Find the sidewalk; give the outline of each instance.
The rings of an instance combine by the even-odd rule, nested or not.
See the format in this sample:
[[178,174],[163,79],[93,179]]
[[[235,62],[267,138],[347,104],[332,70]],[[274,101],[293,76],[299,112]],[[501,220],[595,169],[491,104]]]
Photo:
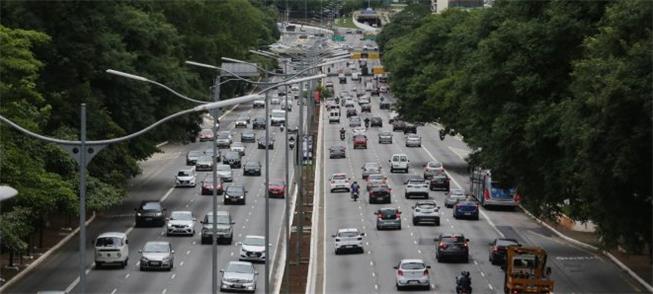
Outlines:
[[[606,250],[650,285],[653,285],[653,260],[651,256],[644,254],[638,255],[626,254],[618,249]],[[581,242],[600,248],[600,243],[596,234],[589,232],[581,232],[572,230],[551,220],[543,220],[549,225],[564,235]]]

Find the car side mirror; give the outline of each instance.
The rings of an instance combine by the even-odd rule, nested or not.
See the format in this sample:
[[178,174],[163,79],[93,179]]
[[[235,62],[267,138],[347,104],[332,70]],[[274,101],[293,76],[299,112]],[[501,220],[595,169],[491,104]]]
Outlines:
[[134,211],[138,211],[138,208],[134,208]]
[[236,242],[235,245],[238,246],[242,245],[242,242]]
[[467,242],[471,241],[469,239],[465,239],[466,243]]
[[193,221],[196,221],[198,219],[194,218],[193,217]]
[[127,240],[125,240],[125,244],[129,244],[129,241]]
[[229,224],[233,224],[232,225],[236,223],[236,222],[233,221]]
[[362,233],[359,235],[363,236],[366,236],[366,233]]
[[430,269],[432,267],[429,265],[427,265],[426,268]]
[[333,239],[334,237],[335,239],[336,235],[332,235],[331,235]]
[[163,208],[162,211],[167,211],[167,208]]
[[490,246],[493,246],[494,244],[494,242],[492,241],[490,242],[488,242],[489,247]]
[[394,269],[398,269],[398,266],[393,266]]
[[220,269],[220,272],[223,273],[224,273],[224,269]]
[[172,218],[165,218],[166,221],[168,221]]
[[253,273],[256,275],[260,274],[256,271],[256,272]]

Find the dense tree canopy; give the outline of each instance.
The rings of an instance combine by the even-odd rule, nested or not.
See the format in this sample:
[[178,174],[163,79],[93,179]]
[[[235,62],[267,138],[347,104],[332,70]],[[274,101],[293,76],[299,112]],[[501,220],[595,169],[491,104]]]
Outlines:
[[[223,56],[244,58],[250,49],[274,42],[279,36],[275,23],[276,15],[270,8],[253,6],[248,0],[209,1],[194,0],[190,1],[128,2],[114,1],[86,2],[50,1],[0,1],[0,114],[35,132],[63,139],[78,139],[80,103],[87,103],[88,139],[109,139],[135,132],[170,114],[194,106],[159,88],[107,74],[105,69],[114,69],[144,76],[163,83],[189,96],[206,100],[215,72],[189,67],[184,64],[185,59],[219,65]],[[12,249],[25,248],[21,242],[26,235],[42,226],[42,220],[55,211],[76,214],[78,169],[75,162],[57,147],[27,138],[4,125],[0,125],[0,182],[17,188],[19,196],[2,210],[10,214],[13,220],[21,220],[30,214],[42,216],[38,223],[22,223],[11,226],[2,226],[3,233],[10,235]],[[167,124],[142,137],[108,147],[96,156],[89,166],[88,193],[88,208],[95,210],[105,209],[123,200],[128,179],[140,173],[137,161],[150,157],[156,150],[156,143],[166,140],[186,141],[197,132],[199,117],[190,115]],[[243,89],[242,85],[233,87],[225,86],[222,97],[228,97]]]
[[597,223],[606,246],[621,245],[636,251],[651,242],[651,189],[652,167],[651,106],[652,2],[632,0],[619,2],[513,1],[496,1],[493,8],[465,11],[452,9],[437,15],[420,14],[419,18],[410,18],[419,8],[408,9],[394,16],[394,22],[385,27],[379,38],[383,44],[385,65],[392,74],[391,87],[398,99],[398,111],[408,120],[440,123],[446,128],[463,135],[467,144],[476,151],[470,158],[471,164],[492,168],[495,174],[516,184],[525,196],[525,204],[540,214],[555,214],[563,211],[580,220],[591,220]]

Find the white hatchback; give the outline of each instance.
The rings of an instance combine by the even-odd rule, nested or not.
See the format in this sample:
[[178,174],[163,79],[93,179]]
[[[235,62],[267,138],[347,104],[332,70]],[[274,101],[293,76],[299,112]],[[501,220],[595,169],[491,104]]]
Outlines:
[[105,265],[113,264],[118,265],[122,268],[126,267],[128,262],[129,252],[127,234],[120,232],[108,232],[100,235],[96,238],[95,247],[95,264],[97,269]]
[[345,251],[354,251],[360,253],[364,253],[362,237],[365,236],[365,233],[360,232],[355,228],[345,228],[343,229],[339,229],[337,234],[332,236],[335,240],[335,254],[337,255]]
[[334,192],[339,190],[349,192],[350,190],[350,183],[347,174],[343,173],[336,173],[331,176],[329,181],[330,187],[330,192]]

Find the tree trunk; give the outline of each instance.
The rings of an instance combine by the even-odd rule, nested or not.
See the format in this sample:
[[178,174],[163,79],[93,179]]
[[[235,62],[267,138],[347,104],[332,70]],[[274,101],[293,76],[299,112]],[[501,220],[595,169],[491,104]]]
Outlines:
[[12,267],[14,266],[14,250],[10,250],[9,255],[9,266]]

